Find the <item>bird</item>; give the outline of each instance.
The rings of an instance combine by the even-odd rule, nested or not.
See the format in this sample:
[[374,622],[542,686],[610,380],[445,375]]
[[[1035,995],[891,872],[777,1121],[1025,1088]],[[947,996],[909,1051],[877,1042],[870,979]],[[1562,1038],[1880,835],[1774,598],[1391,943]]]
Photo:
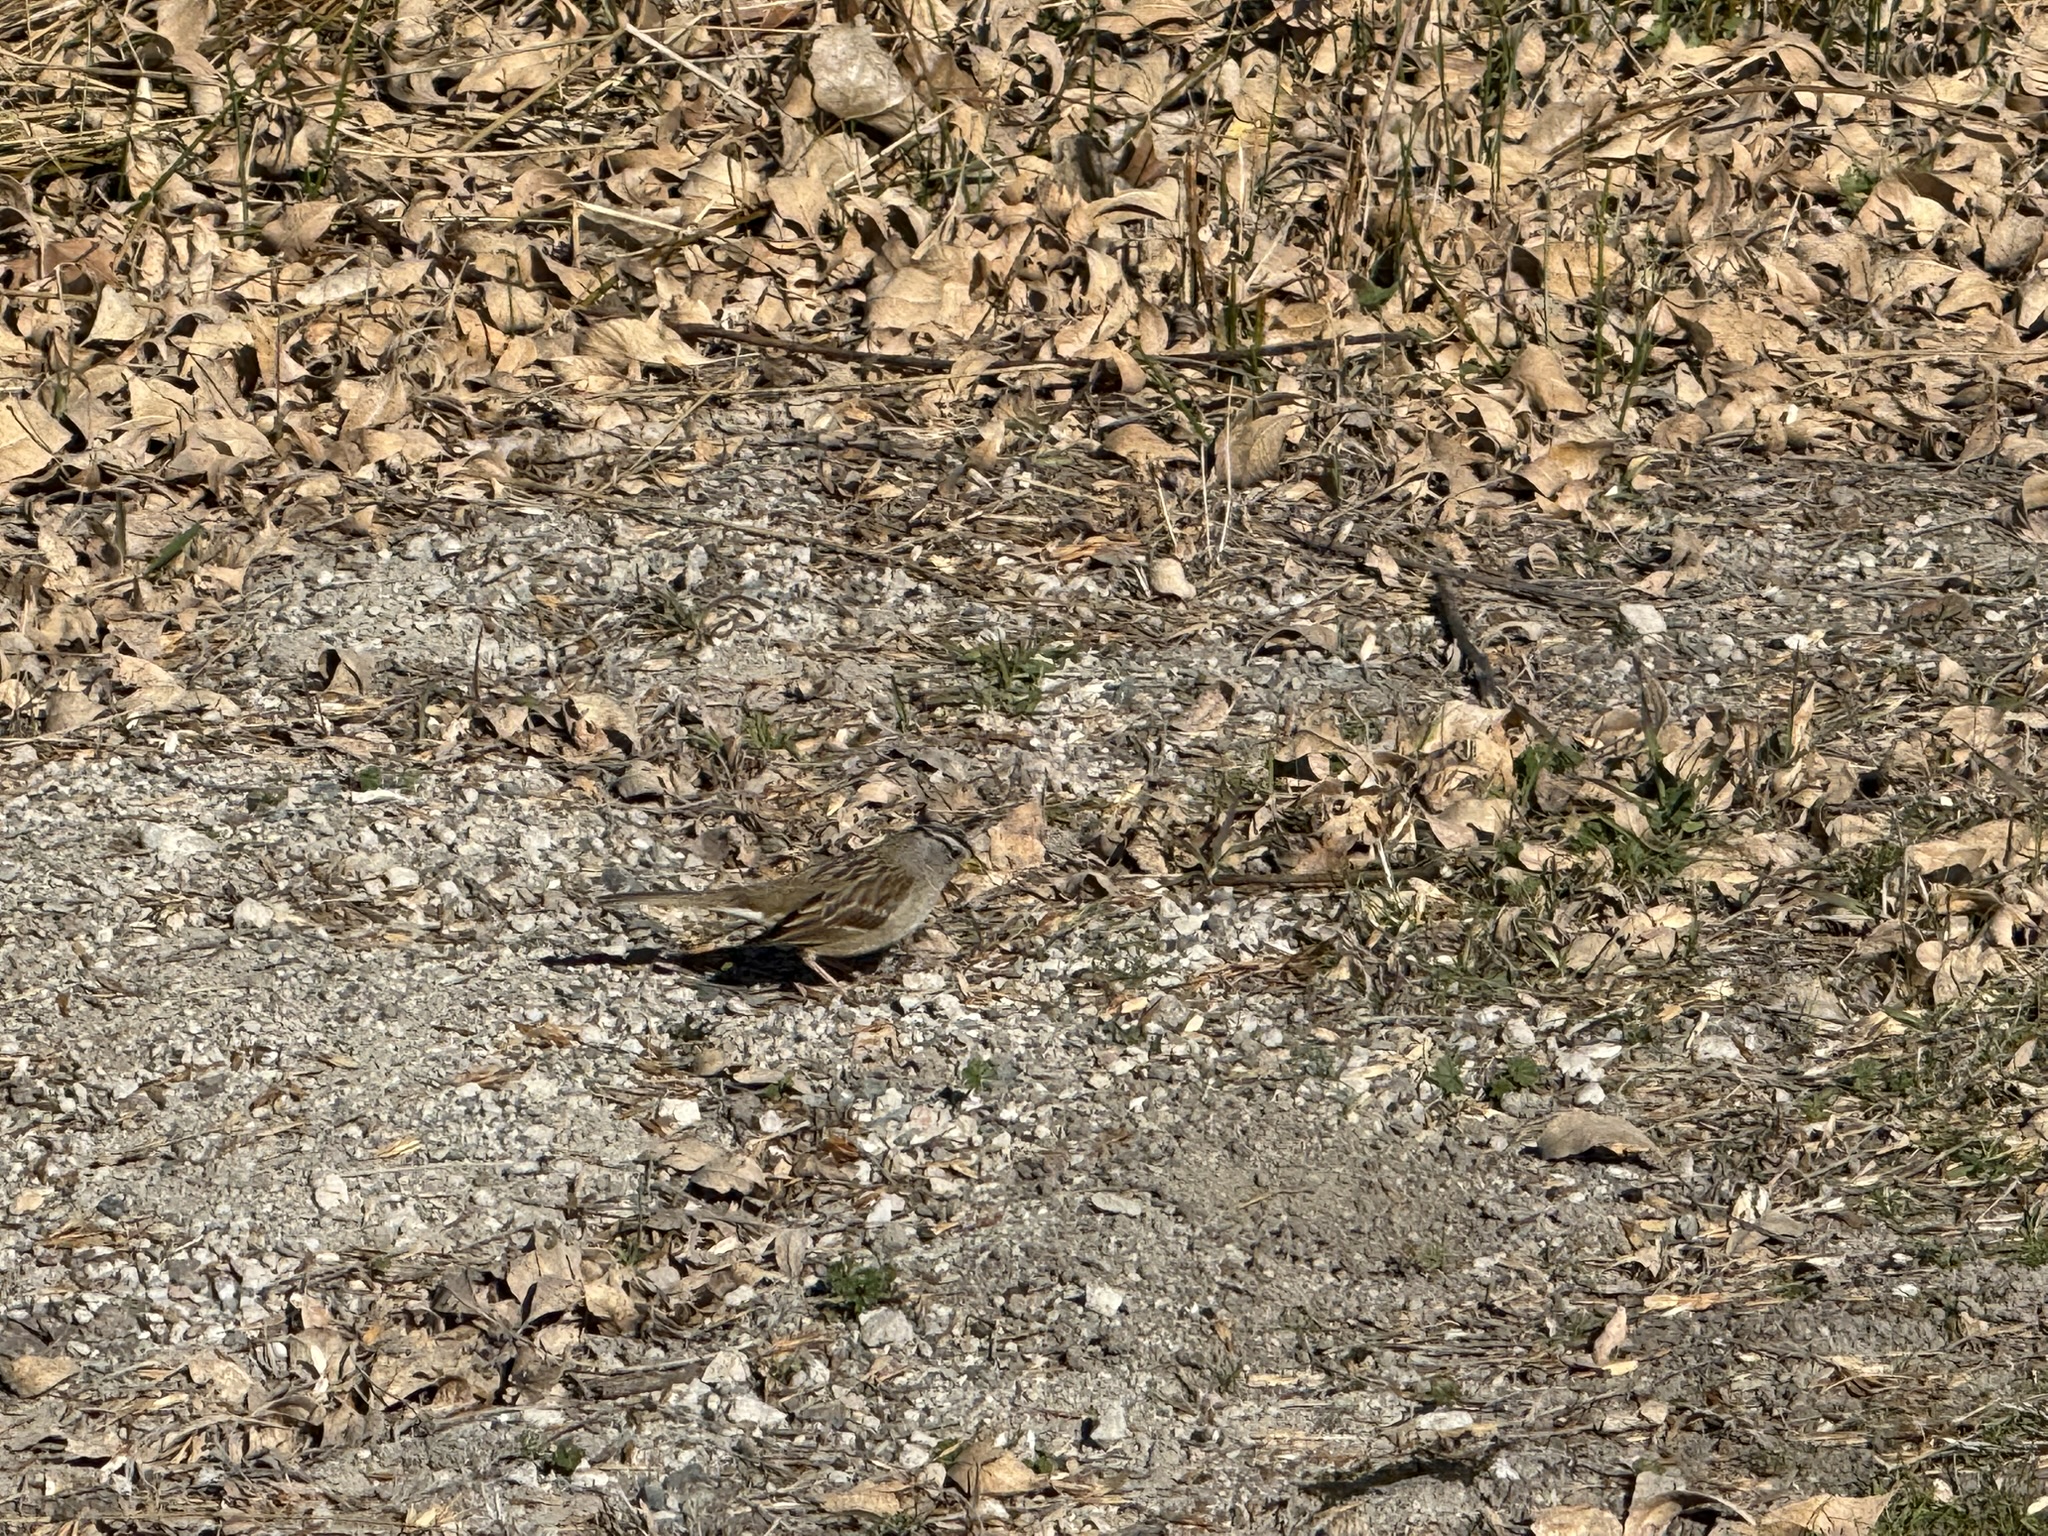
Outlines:
[[944,890],[971,851],[965,836],[953,828],[923,821],[862,848],[817,860],[790,876],[698,891],[663,888],[607,893],[598,897],[602,906],[686,907],[720,913],[767,925],[756,942],[795,949],[813,972],[834,986],[839,983],[817,963],[819,959],[863,956],[888,948],[913,934],[932,912]]

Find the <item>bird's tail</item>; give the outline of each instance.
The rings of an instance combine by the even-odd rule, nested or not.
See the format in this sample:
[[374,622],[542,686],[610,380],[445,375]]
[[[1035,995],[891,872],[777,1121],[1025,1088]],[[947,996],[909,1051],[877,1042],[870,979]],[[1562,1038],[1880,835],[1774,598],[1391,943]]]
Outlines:
[[706,908],[721,904],[720,897],[711,892],[694,892],[670,889],[648,889],[601,893],[595,898],[600,906],[611,907],[632,905],[663,908]]

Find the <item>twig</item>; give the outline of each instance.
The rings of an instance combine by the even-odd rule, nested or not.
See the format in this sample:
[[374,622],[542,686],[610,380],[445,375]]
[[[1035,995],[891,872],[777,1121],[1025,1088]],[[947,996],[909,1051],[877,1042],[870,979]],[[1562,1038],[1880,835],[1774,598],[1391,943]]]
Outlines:
[[1450,576],[1438,570],[1434,575],[1433,605],[1439,621],[1460,652],[1464,671],[1480,702],[1490,707],[1505,707],[1507,701],[1496,672],[1484,648],[1473,634],[1458,604]]
[[[739,331],[706,324],[683,324],[672,327],[685,340],[714,340],[836,361],[932,375],[950,374],[956,365],[952,360],[907,354],[878,353],[790,339],[755,330]],[[1265,346],[1174,354],[1143,354],[1143,360],[1169,365],[1205,368],[1225,367],[1267,357],[1289,355],[1328,347],[1328,340],[1276,342]],[[1100,363],[1076,367],[1049,360],[1013,359],[987,363],[974,376],[978,378],[1033,369],[1054,370],[1071,379],[1087,379]],[[1419,333],[1403,331],[1374,333],[1345,338],[1349,341],[1409,344],[1429,339]]]
[[[1438,564],[1399,540],[1389,540],[1392,551],[1420,568],[1431,577],[1483,586],[1555,608],[1581,607],[1610,616],[1618,615],[1620,599],[1568,583],[1529,581],[1479,569],[1451,567]],[[1378,551],[1344,541],[1307,534],[1290,527],[1282,531],[1302,547],[1376,566],[1381,557]]]

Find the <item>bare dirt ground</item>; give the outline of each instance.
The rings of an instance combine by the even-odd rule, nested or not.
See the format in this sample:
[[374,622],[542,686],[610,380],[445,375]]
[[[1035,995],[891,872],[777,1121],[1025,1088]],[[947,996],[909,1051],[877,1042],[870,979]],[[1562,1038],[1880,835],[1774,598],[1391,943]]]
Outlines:
[[[0,1217],[0,1500],[17,1525],[55,1530],[1124,1530],[1518,1531],[1556,1505],[1623,1511],[1645,1477],[1754,1512],[1806,1495],[1895,1492],[1881,1530],[2028,1530],[2040,1416],[2039,991],[2027,950],[2048,897],[2034,870],[2039,594],[2008,471],[1708,457],[1655,462],[1594,532],[1525,503],[1465,536],[1394,506],[1243,496],[1183,537],[1190,593],[1156,589],[1157,512],[1080,461],[954,494],[870,441],[707,466],[684,495],[418,510],[251,565],[241,598],[190,636],[201,708],[118,716],[4,749],[0,894],[7,1213]],[[607,885],[728,878],[901,825],[922,812],[975,826],[981,851],[926,934],[830,990],[797,987],[772,956],[692,960],[693,938],[593,907]],[[1451,627],[1485,650],[1500,704],[1475,704]],[[850,460],[902,481],[898,498],[839,500]],[[1567,1147],[1534,1144],[1572,1108],[1613,1116]]]

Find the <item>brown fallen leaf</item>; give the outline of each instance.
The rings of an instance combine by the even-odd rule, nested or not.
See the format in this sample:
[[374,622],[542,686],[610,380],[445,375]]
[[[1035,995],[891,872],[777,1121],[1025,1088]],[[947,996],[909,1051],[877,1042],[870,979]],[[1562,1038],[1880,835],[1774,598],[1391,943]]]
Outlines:
[[1591,1506],[1575,1505],[1555,1507],[1538,1512],[1531,1517],[1531,1536],[1622,1536],[1623,1527],[1620,1519],[1606,1510]]
[[1537,408],[1548,415],[1581,415],[1591,410],[1591,402],[1568,380],[1558,353],[1548,346],[1531,345],[1523,348],[1509,369],[1509,376],[1519,383]]
[[1626,1341],[1628,1334],[1628,1322],[1626,1306],[1617,1306],[1593,1340],[1589,1352],[1593,1363],[1596,1367],[1605,1368],[1618,1348]]
[[1148,581],[1152,591],[1160,595],[1184,601],[1192,600],[1199,594],[1188,577],[1181,561],[1171,556],[1162,556],[1151,560],[1147,571]]
[[341,696],[359,696],[367,694],[373,681],[375,668],[372,660],[362,652],[346,648],[330,647],[322,650],[317,659],[317,672],[321,679],[321,691]]
[[1293,418],[1283,413],[1257,417],[1248,412],[1238,412],[1216,438],[1215,462],[1227,485],[1234,489],[1243,489],[1263,482],[1277,473],[1284,459],[1287,434],[1293,424]]
[[105,707],[84,692],[76,689],[58,689],[48,695],[42,729],[45,735],[61,735],[91,723],[106,713]]
[[819,1508],[828,1513],[854,1513],[886,1518],[902,1514],[909,1506],[909,1485],[901,1482],[888,1483],[871,1481],[823,1494],[819,1499]]
[[0,1361],[0,1379],[15,1395],[25,1398],[37,1397],[55,1388],[78,1373],[80,1365],[68,1357],[25,1354]]
[[1762,1514],[1757,1523],[1757,1536],[1867,1536],[1891,1502],[1892,1493],[1864,1497],[1823,1495],[1782,1504]]
[[1045,863],[1044,835],[1046,824],[1043,806],[1034,800],[1015,806],[1000,822],[989,827],[987,865],[992,872],[1008,872],[1039,867]]
[[1643,1132],[1625,1119],[1581,1109],[1563,1111],[1545,1123],[1536,1143],[1537,1153],[1548,1161],[1579,1156],[1598,1147],[1619,1156],[1655,1153],[1655,1144]]
[[1135,465],[1142,470],[1150,470],[1169,462],[1196,462],[1198,455],[1188,446],[1169,441],[1143,423],[1129,423],[1107,433],[1103,439],[1103,447],[1109,452]]

